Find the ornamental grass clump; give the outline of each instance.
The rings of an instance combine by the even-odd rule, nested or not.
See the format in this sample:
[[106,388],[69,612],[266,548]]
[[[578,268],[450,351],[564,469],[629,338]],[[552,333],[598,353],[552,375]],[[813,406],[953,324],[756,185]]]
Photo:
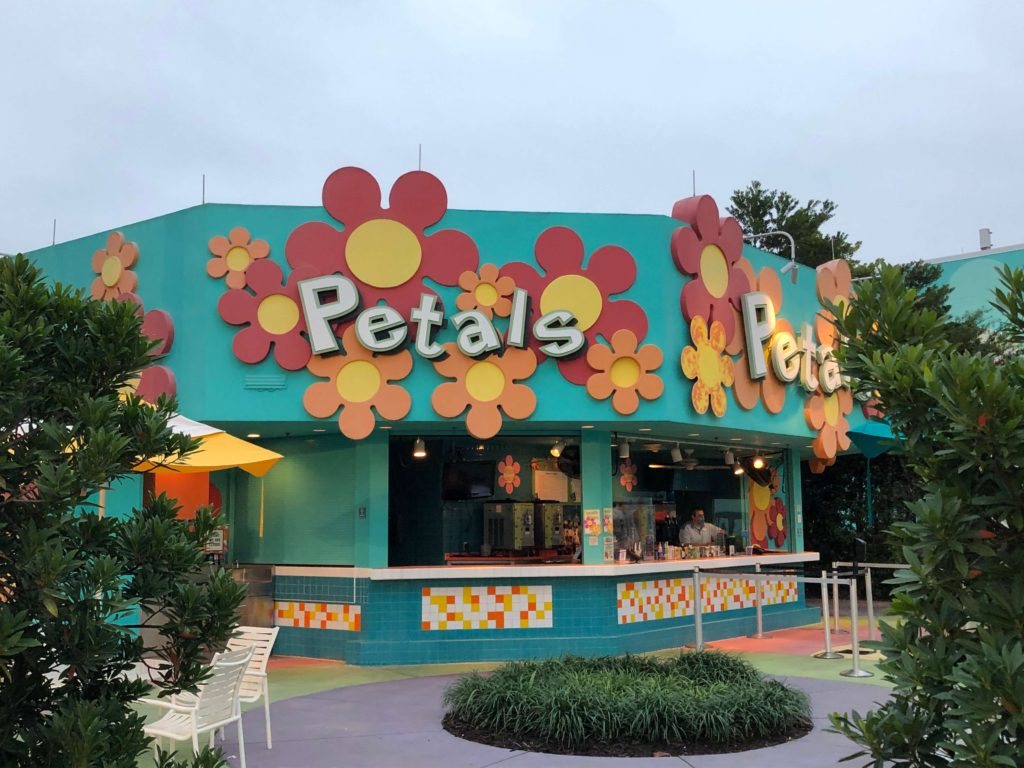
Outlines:
[[470,674],[457,681],[446,691],[446,727],[457,735],[491,744],[544,751],[583,754],[649,754],[656,752],[730,751],[783,741],[806,732],[810,726],[809,702],[805,694],[761,677],[746,661],[718,652],[693,652],[667,660],[635,656],[590,658],[568,656],[551,660],[507,663],[489,675]]

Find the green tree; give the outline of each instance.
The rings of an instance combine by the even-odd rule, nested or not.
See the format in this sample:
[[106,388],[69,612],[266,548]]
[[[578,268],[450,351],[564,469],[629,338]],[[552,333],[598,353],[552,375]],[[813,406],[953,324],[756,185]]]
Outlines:
[[[868,714],[832,715],[832,724],[862,747],[870,765],[994,767],[1024,765],[1020,738],[1024,724],[1024,470],[1019,457],[1024,453],[1024,361],[1015,356],[1001,361],[951,343],[949,319],[924,306],[918,293],[907,286],[899,269],[883,268],[878,279],[861,283],[851,313],[838,325],[849,341],[839,355],[858,387],[877,391],[906,461],[927,491],[921,499],[908,505],[914,519],[894,525],[892,534],[910,568],[896,573],[892,612],[899,622],[883,627],[881,670],[894,686],[892,699]],[[1024,340],[1024,271],[1004,268],[995,306],[1006,321],[1006,338],[1018,345]]]
[[[857,263],[854,258],[861,245],[861,241],[851,241],[846,233],[837,230],[832,236],[821,230],[835,215],[837,204],[829,200],[809,200],[802,205],[796,197],[785,191],[765,188],[760,181],[754,180],[748,187],[733,192],[727,210],[740,224],[745,234],[758,234],[779,230],[785,231],[793,236],[796,248],[796,261],[813,268],[836,258],[850,259],[852,265]],[[758,248],[790,258],[790,245],[783,237],[759,239],[756,243]]]
[[[90,501],[101,488],[128,475],[142,460],[186,454],[195,443],[166,426],[175,403],[163,400],[153,408],[120,391],[148,360],[149,343],[131,304],[87,301],[80,291],[60,285],[47,286],[40,271],[22,256],[0,259],[0,698],[0,765],[128,768],[148,746],[141,717],[131,705],[148,687],[142,682],[125,680],[124,673],[145,656],[163,693],[194,689],[204,676],[203,657],[229,637],[244,592],[224,570],[205,565],[200,547],[215,525],[207,509],[190,524],[176,520],[174,503],[162,496],[148,501],[128,519],[99,518]],[[151,648],[128,625],[134,616],[162,619]],[[217,752],[206,752],[192,763],[197,766],[222,765]],[[164,758],[163,765],[183,765]]]

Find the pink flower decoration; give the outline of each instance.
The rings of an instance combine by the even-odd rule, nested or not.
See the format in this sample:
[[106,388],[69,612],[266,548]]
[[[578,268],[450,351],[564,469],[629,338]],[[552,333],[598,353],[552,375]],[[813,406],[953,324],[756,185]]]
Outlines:
[[503,461],[498,463],[499,482],[504,488],[507,494],[511,494],[521,483],[519,474],[521,467],[519,463],[515,461],[511,455],[507,455]]
[[628,491],[632,491],[637,484],[637,467],[633,462],[627,459],[620,464],[620,484]]

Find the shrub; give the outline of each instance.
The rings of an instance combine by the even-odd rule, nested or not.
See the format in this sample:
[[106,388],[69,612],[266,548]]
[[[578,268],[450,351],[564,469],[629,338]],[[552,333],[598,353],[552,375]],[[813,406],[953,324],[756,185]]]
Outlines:
[[444,695],[449,718],[475,731],[492,733],[499,741],[522,741],[566,751],[602,744],[662,745],[667,748],[695,745],[724,749],[752,742],[781,741],[806,728],[810,718],[808,697],[777,682],[763,679],[749,663],[719,652],[693,652],[667,660],[633,656],[587,659],[570,656],[552,660],[507,663],[488,676],[473,674],[462,677]]

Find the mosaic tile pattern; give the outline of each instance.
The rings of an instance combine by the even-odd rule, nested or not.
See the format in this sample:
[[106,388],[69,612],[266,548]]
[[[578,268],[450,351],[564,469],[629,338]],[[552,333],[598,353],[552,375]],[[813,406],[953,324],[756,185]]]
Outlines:
[[[692,578],[686,578],[617,583],[617,612],[619,624],[625,624],[681,617],[693,615]],[[721,578],[710,576],[702,579],[703,605],[703,614],[755,607],[755,585],[753,579],[742,580]],[[793,602],[797,602],[799,594],[796,580],[773,580],[762,581],[762,606]]]
[[550,585],[526,586],[428,587],[422,588],[422,606],[421,629],[425,631],[449,630],[518,629],[549,628],[553,626],[552,589]]
[[357,632],[361,631],[361,606],[352,604],[343,604],[308,602],[275,601],[275,622],[277,626],[353,631]]

